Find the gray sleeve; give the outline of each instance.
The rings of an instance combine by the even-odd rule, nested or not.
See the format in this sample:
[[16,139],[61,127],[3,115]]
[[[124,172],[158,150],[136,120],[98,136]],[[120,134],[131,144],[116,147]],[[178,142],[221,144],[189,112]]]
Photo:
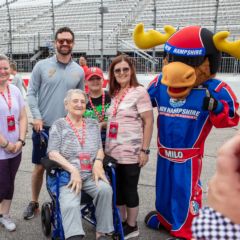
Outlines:
[[34,68],[31,75],[30,82],[28,87],[27,96],[28,103],[33,119],[42,119],[38,104],[38,95],[41,84],[41,70],[40,65],[41,64],[37,63]]
[[61,146],[61,130],[57,123],[58,122],[55,122],[50,129],[49,133],[49,137],[48,144],[47,153],[49,153],[51,151],[55,151],[60,152]]
[[77,86],[78,89],[85,91],[85,76],[83,70],[82,71],[79,84]]

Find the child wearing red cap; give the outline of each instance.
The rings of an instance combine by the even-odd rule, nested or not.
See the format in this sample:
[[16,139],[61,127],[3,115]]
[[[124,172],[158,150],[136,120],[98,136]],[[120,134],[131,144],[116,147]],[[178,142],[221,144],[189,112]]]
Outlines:
[[90,67],[86,72],[85,79],[87,83],[88,89],[88,98],[89,102],[87,103],[85,115],[83,116],[93,118],[98,120],[101,131],[102,142],[103,144],[103,149],[105,146],[106,131],[106,127],[107,119],[106,112],[110,105],[111,101],[111,99],[108,93],[108,92],[103,90],[103,85],[104,77],[103,73],[101,69],[97,67]]

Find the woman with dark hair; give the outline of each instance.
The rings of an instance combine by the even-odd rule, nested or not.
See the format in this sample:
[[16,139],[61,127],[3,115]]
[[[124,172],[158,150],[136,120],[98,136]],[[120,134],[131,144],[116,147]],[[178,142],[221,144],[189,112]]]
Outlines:
[[112,99],[111,105],[108,111],[108,120],[106,144],[105,152],[109,155],[117,160],[117,167],[116,171],[117,183],[117,204],[120,210],[123,223],[125,240],[138,236],[139,232],[137,224],[137,219],[139,207],[139,198],[137,188],[140,173],[140,169],[147,163],[150,151],[149,149],[153,127],[153,114],[152,107],[149,96],[145,88],[138,83],[136,76],[136,71],[132,61],[128,56],[122,55],[115,57],[110,67],[109,74],[110,87],[109,92]]
[[121,89],[121,82],[118,81],[119,77],[117,76],[121,75],[121,69],[118,68],[115,72],[114,67],[114,66],[119,63],[123,62],[123,65],[125,65],[125,68],[122,69],[124,77],[127,74],[129,78],[129,82],[126,84],[129,85],[131,87],[136,87],[140,86],[136,76],[136,72],[135,68],[133,64],[133,59],[132,59],[126,55],[120,55],[113,59],[113,60],[110,67],[109,72],[110,85],[109,92],[110,96],[113,97],[115,93]]

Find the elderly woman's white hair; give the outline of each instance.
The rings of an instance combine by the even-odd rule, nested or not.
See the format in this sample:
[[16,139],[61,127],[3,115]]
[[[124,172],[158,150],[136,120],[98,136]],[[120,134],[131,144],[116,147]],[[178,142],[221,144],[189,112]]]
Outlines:
[[79,94],[84,96],[86,104],[88,103],[88,99],[86,93],[83,91],[79,89],[72,89],[68,90],[68,91],[65,98],[64,99],[64,105],[65,105],[70,102],[71,98],[73,94]]

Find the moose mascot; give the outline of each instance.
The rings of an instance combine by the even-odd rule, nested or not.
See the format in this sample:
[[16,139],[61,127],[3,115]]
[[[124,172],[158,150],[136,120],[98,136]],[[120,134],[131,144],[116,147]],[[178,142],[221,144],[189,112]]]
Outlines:
[[156,176],[156,211],[152,211],[146,216],[145,221],[148,227],[156,229],[163,227],[168,230],[174,239],[192,239],[191,226],[193,218],[197,215],[202,205],[202,190],[200,180],[205,141],[213,126],[217,128],[234,127],[240,122],[237,112],[239,106],[236,97],[228,85],[224,82],[214,78],[218,70],[221,59],[221,51],[240,59],[240,41],[232,42],[227,41],[228,32],[220,32],[215,35],[207,29],[199,26],[189,26],[177,31],[172,26],[165,26],[165,35],[153,30],[144,33],[144,24],[137,24],[133,34],[134,42],[140,49],[148,49],[165,43],[164,50],[164,57],[162,73],[151,82],[148,90],[153,106],[158,108],[158,117],[157,121],[158,129],[158,154]]

